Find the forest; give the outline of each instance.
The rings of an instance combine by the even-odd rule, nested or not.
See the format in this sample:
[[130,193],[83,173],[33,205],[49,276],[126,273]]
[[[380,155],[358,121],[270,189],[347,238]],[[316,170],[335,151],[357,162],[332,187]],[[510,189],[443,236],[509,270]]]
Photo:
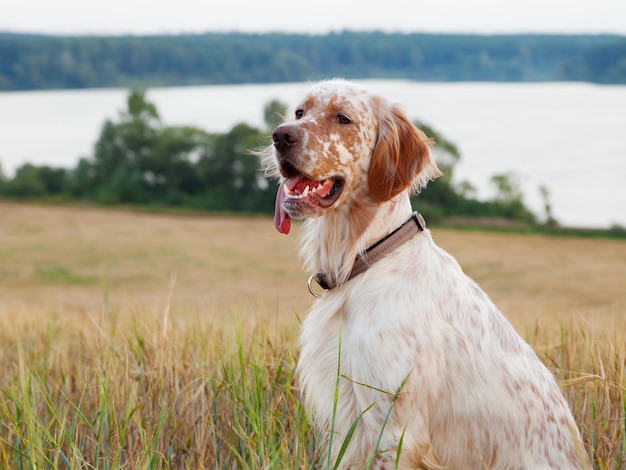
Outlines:
[[75,36],[69,37],[0,33],[0,91],[73,88],[192,85],[203,84],[264,83],[314,80],[336,76],[347,78],[388,78],[430,81],[586,81],[605,84],[626,82],[626,37],[613,35],[492,35],[406,34],[343,31],[324,35],[215,33],[168,36],[113,36],[101,37]]

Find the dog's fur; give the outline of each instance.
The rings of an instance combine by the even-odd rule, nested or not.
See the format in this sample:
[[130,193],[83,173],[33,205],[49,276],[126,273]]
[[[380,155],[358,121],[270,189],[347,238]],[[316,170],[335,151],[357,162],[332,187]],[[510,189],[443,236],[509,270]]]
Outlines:
[[[409,194],[440,174],[431,156],[429,139],[411,123],[398,107],[349,82],[333,80],[318,84],[296,108],[295,117],[277,128],[264,163],[268,173],[280,179],[275,221],[279,232],[288,233],[290,217],[304,219],[301,253],[309,270],[335,280],[340,286],[326,292],[314,303],[302,326],[300,355],[297,372],[306,407],[322,440],[328,444],[330,431],[333,435],[330,457],[334,460],[352,424],[361,417],[339,468],[365,469],[368,458],[373,455],[373,468],[450,469],[566,470],[588,468],[589,464],[574,420],[554,378],[478,285],[464,274],[455,259],[435,245],[428,230],[421,232],[353,279],[346,281],[356,256],[406,221],[412,213]],[[334,418],[335,392],[339,395]]]

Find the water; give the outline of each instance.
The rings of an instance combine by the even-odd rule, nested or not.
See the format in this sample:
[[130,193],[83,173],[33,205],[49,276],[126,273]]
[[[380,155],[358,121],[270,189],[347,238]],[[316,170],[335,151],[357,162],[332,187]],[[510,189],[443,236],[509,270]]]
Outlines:
[[[367,81],[361,83],[403,106],[411,118],[417,118],[435,127],[459,147],[462,157],[455,174],[456,181],[469,180],[477,189],[480,197],[493,196],[493,189],[489,182],[491,175],[513,172],[519,177],[526,203],[538,214],[544,214],[538,187],[544,184],[549,190],[554,215],[562,224],[574,226],[607,227],[612,224],[626,225],[626,86],[600,86],[578,83],[509,84],[479,83],[423,83],[404,81]],[[80,156],[89,156],[105,119],[115,119],[125,106],[127,89],[107,89],[103,90],[55,91],[0,93],[0,160],[5,173],[11,175],[16,167],[25,162],[73,167]],[[311,85],[301,83],[287,84],[194,87],[150,89],[147,97],[156,104],[164,123],[170,125],[194,125],[211,131],[224,132],[240,121],[263,127],[263,105],[274,98],[293,105]]]

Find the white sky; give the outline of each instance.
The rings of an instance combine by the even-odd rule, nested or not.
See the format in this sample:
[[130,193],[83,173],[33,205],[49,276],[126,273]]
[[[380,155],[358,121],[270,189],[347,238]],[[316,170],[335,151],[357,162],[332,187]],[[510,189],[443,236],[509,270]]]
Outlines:
[[105,1],[65,0],[3,0],[0,16],[0,31],[63,34],[115,34],[196,33],[213,31],[326,33],[330,31],[353,30],[380,30],[392,32],[438,32],[503,33],[544,32],[551,33],[614,33],[626,35],[626,0],[428,0],[255,0],[172,0],[168,1],[142,0],[109,0]]

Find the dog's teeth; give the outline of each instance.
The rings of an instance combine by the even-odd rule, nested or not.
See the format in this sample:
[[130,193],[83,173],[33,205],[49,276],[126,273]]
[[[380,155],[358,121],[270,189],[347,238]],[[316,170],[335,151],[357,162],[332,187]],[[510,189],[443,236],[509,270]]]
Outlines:
[[326,179],[314,187],[312,186],[306,186],[302,193],[298,193],[289,189],[286,184],[283,187],[283,191],[286,196],[297,199],[301,198],[305,198],[312,194],[316,193],[325,186]]

